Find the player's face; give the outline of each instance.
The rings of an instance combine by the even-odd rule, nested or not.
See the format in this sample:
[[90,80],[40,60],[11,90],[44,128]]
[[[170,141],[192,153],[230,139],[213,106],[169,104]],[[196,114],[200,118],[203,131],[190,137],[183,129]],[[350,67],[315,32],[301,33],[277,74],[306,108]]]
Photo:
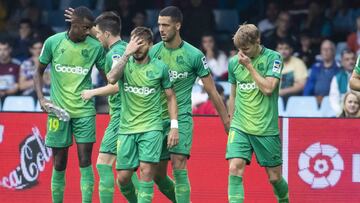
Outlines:
[[107,47],[107,43],[108,45],[107,40],[108,36],[106,32],[102,32],[97,24],[95,27],[96,37],[104,47]]
[[80,42],[85,40],[86,38],[90,33],[91,27],[92,29],[93,24],[92,22],[85,18],[83,19],[75,19],[71,26],[72,34],[73,34],[76,41]]
[[354,53],[344,53],[342,57],[341,63],[342,63],[343,68],[349,71],[352,71],[354,67],[356,62],[356,58]]
[[258,48],[258,44],[257,43],[255,44],[246,44],[242,45],[239,47],[239,51],[240,51],[250,58],[253,58],[257,53]]
[[171,17],[167,16],[159,16],[158,18],[158,22],[159,30],[162,41],[166,42],[170,42],[171,41],[175,38],[177,31],[179,31],[180,27],[180,23],[177,23],[172,20]]
[[4,61],[5,60],[9,59],[10,57],[11,49],[8,44],[0,44],[0,60]]
[[277,47],[277,51],[281,54],[285,61],[286,60],[290,58],[292,54],[292,50],[290,46],[286,44],[278,44]]
[[43,44],[40,42],[33,44],[31,48],[30,47],[30,52],[32,56],[37,57],[41,56],[40,55]]
[[346,99],[345,104],[345,110],[348,114],[353,115],[357,113],[359,109],[359,105],[360,105],[358,101],[356,96],[353,94],[349,94]]
[[153,43],[145,41],[143,45],[135,52],[133,56],[137,61],[141,61],[147,57],[149,49],[151,48],[152,44]]

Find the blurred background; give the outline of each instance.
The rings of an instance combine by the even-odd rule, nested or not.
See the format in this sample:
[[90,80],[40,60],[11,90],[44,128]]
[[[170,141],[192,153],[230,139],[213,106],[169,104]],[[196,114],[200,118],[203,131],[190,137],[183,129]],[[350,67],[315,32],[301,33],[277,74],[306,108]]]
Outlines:
[[[227,103],[230,91],[230,85],[227,81],[227,71],[228,59],[237,53],[232,42],[232,37],[239,25],[246,22],[256,24],[261,32],[261,41],[265,47],[276,50],[283,56],[284,64],[278,107],[281,116],[298,117],[346,117],[350,115],[359,115],[360,101],[358,93],[350,92],[348,81],[355,65],[357,57],[360,53],[360,0],[354,0],[296,0],[290,1],[280,0],[276,1],[254,0],[69,0],[0,0],[0,111],[41,111],[33,87],[33,75],[44,40],[52,34],[67,30],[68,25],[64,20],[64,9],[71,7],[86,6],[93,10],[95,17],[103,11],[115,11],[122,17],[122,40],[128,40],[130,31],[137,26],[147,26],[153,30],[156,42],[160,40],[157,25],[157,17],[160,10],[166,6],[176,5],[183,11],[184,19],[181,31],[182,38],[203,51],[208,61],[218,91]],[[195,83],[192,94],[194,114],[217,114],[203,89],[201,84]],[[98,112],[105,114],[108,110],[106,98],[95,97]],[[43,89],[44,93],[49,97],[50,79],[50,70],[47,70],[44,79],[45,83]],[[103,86],[104,82],[93,68],[93,81],[94,87]]]

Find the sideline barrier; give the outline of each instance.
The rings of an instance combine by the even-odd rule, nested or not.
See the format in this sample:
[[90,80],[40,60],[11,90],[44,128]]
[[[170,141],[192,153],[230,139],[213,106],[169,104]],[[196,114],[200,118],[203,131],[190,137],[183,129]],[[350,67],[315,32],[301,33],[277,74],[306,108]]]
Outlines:
[[[353,119],[281,118],[280,123],[283,140],[284,175],[289,181],[291,202],[360,202],[360,141],[359,137],[360,131],[359,120]],[[52,167],[51,158],[51,151],[43,146],[43,139],[45,134],[47,118],[45,114],[39,113],[0,113],[0,201],[4,203],[37,202],[51,202],[50,184]],[[227,202],[227,193],[228,165],[224,158],[227,138],[218,117],[194,117],[194,136],[192,156],[189,162],[189,174],[191,182],[192,203],[218,203]],[[253,157],[252,163],[247,169],[244,177],[245,197],[245,202],[267,202],[271,203],[276,201],[264,170],[257,165],[255,157]],[[80,176],[75,145],[70,148],[66,180],[65,197],[64,202],[81,202],[80,183]],[[99,145],[109,119],[108,115],[97,115],[97,142],[94,147],[92,163],[96,162]],[[154,202],[168,202],[155,188]],[[99,202],[97,189],[98,177],[94,166],[96,181],[93,203]],[[125,202],[116,187],[115,202]]]

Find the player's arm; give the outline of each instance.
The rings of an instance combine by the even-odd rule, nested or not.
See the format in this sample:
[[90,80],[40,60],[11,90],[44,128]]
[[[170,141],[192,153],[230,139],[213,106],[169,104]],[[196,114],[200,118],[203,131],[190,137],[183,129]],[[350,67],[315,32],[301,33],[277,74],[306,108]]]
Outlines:
[[264,77],[259,74],[253,66],[249,57],[244,54],[240,51],[238,52],[239,62],[239,63],[245,66],[245,67],[249,72],[254,80],[256,84],[262,93],[267,96],[270,96],[279,84],[279,79],[274,77]]
[[46,104],[46,103],[50,103],[50,101],[46,99],[45,98],[42,91],[43,83],[43,77],[45,70],[47,66],[47,65],[40,63],[39,64],[36,68],[34,78],[34,88],[40,103],[42,109],[46,111],[47,111]]
[[125,51],[123,55],[119,60],[113,67],[109,73],[107,75],[107,79],[110,84],[114,84],[117,83],[118,80],[123,77],[123,75],[125,68],[127,62],[130,56],[136,52],[143,44],[144,43],[143,40],[137,37],[133,37],[128,44]]
[[96,96],[107,96],[115,94],[119,91],[119,87],[118,84],[112,85],[114,84],[108,84],[108,85],[101,87],[93,89],[88,90],[84,90],[81,94],[82,99],[87,100],[91,99]]
[[230,121],[232,120],[234,113],[235,105],[236,89],[236,84],[231,84],[231,90],[229,100],[229,113]]
[[230,126],[230,122],[228,113],[222,99],[216,90],[214,82],[211,76],[211,74],[209,74],[206,76],[201,78],[202,81],[204,86],[205,91],[208,93],[209,97],[214,105],[223,123],[226,132],[228,132]]
[[178,128],[178,121],[177,119],[178,115],[178,111],[176,98],[175,93],[172,88],[167,88],[169,89],[165,89],[165,92],[167,99],[168,110],[171,122],[170,131],[168,137],[167,144],[168,149],[177,145],[179,141]]
[[351,89],[356,91],[360,91],[360,75],[355,71],[354,70],[351,76],[350,81],[350,83],[349,81],[350,87]]

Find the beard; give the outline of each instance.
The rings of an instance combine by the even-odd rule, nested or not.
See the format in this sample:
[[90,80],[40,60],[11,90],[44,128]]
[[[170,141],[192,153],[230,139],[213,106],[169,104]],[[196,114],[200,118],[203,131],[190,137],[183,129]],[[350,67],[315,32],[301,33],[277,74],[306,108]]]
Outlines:
[[144,60],[146,57],[148,53],[148,50],[147,52],[140,54],[134,54],[133,56],[135,60],[140,61]]

